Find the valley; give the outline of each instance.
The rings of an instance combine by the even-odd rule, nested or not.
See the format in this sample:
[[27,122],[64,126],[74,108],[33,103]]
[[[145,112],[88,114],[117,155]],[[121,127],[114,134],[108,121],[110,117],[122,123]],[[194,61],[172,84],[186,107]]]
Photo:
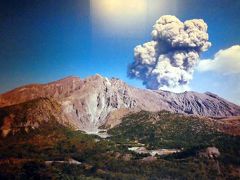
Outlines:
[[[55,119],[42,124],[40,123],[39,128],[28,131],[20,131],[14,135],[10,135],[0,140],[0,178],[7,178],[16,177],[21,179],[28,178],[53,178],[62,179],[78,177],[80,179],[132,179],[185,178],[216,178],[220,179],[231,178],[237,178],[239,175],[239,157],[240,137],[227,135],[216,131],[209,125],[197,118],[174,114],[166,111],[155,113],[151,113],[142,111],[125,117],[119,125],[112,129],[108,130],[109,137],[100,138],[100,136],[87,134],[81,131],[76,131],[59,124]],[[213,158],[205,148],[213,147],[219,149],[220,155]],[[130,149],[134,147],[142,147],[143,153],[134,152]],[[154,150],[162,150],[157,153]]]
[[[194,102],[188,99],[200,97],[192,93],[178,94],[172,94],[168,92],[155,92],[127,87],[118,80],[113,80],[118,83],[117,89],[112,81],[107,90],[114,94],[115,90],[110,90],[111,86],[118,91],[125,87],[124,96],[116,95],[114,101],[110,93],[106,97],[110,97],[110,101],[100,100],[98,106],[98,97],[91,99],[91,103],[82,109],[77,106],[78,100],[90,103],[84,94],[82,88],[92,86],[92,82],[101,84],[107,80],[98,76],[85,81],[85,85],[65,94],[45,95],[38,98],[38,95],[28,96],[35,98],[23,100],[25,102],[16,102],[17,98],[11,100],[11,105],[1,106],[0,111],[0,179],[7,179],[95,179],[238,179],[240,175],[240,150],[240,138],[238,130],[240,126],[238,115],[239,106],[235,105],[209,93],[203,95],[202,104],[207,101],[212,103],[215,108],[216,117],[208,116],[202,116],[200,112],[208,112],[212,115],[209,109],[198,111],[193,110],[195,106]],[[180,96],[184,102],[190,102],[185,108],[192,106],[192,113],[176,112],[172,106],[151,106],[152,110],[147,109],[147,98],[157,98],[159,93],[167,95],[164,101],[159,99],[155,102],[164,104],[170,96]],[[134,93],[128,96],[135,105],[127,108],[125,99],[127,94]],[[137,92],[148,96],[138,100]],[[74,81],[67,79],[68,86]],[[0,99],[4,99],[7,94],[2,94]],[[232,115],[219,117],[223,113]],[[89,128],[86,123],[90,123],[93,128]],[[19,89],[10,93],[19,93]],[[168,110],[164,110],[164,107],[172,107]],[[57,81],[58,86],[63,81]],[[90,108],[90,104],[93,108],[87,110],[86,107]],[[221,104],[214,104],[215,100]],[[77,113],[79,118],[74,118]],[[27,92],[32,91],[30,87]],[[27,89],[23,89],[21,94]],[[94,122],[90,119],[94,117]]]

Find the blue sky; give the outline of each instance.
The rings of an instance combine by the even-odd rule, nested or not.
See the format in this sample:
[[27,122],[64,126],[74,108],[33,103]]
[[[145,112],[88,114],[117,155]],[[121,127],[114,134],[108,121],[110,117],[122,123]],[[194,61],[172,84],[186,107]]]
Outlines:
[[[139,0],[136,8],[136,0],[123,0],[119,2],[121,0],[84,0],[66,1],[60,0],[56,1],[52,0],[47,1],[33,0],[29,1],[25,0],[2,0],[0,3],[0,92],[4,92],[21,85],[31,83],[44,83],[65,77],[70,75],[79,76],[83,78],[98,73],[104,76],[111,77],[117,77],[125,81],[129,84],[139,87],[144,88],[139,80],[129,79],[127,76],[127,65],[133,61],[133,48],[137,45],[149,41],[152,26],[159,17],[166,14],[175,15],[182,21],[195,18],[202,18],[208,25],[208,30],[210,41],[213,45],[208,51],[203,53],[201,58],[205,59],[209,58],[213,58],[214,54],[221,49],[225,49],[240,43],[240,1],[236,0],[165,0]],[[196,72],[190,86],[192,90],[201,92],[210,91],[218,94],[234,102],[239,103],[237,83],[240,80],[238,75],[233,75],[225,76],[221,74],[212,72]]]

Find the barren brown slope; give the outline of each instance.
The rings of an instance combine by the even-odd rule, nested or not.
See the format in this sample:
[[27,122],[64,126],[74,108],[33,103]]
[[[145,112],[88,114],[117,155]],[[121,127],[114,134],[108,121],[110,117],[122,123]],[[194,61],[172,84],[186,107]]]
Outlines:
[[8,106],[21,103],[24,102],[34,99],[42,97],[49,97],[58,99],[61,98],[71,95],[71,93],[78,89],[82,86],[83,82],[84,81],[79,78],[70,76],[63,79],[45,84],[31,84],[17,88],[2,94],[0,94],[0,107]]
[[236,136],[240,136],[240,116],[236,116],[227,118],[219,119],[216,121],[215,120],[216,124],[216,126],[215,127],[219,129],[221,131],[227,134],[233,135]]
[[55,100],[47,98],[40,98],[38,99],[32,100],[27,102],[1,108],[0,109],[0,132],[1,136],[0,137],[5,137],[9,135],[12,135],[20,133],[18,132],[25,133],[37,128],[42,124],[58,122],[58,123],[63,125],[69,127],[73,128],[77,126],[77,124],[73,124],[76,122],[70,120],[63,114],[61,105],[56,102]]

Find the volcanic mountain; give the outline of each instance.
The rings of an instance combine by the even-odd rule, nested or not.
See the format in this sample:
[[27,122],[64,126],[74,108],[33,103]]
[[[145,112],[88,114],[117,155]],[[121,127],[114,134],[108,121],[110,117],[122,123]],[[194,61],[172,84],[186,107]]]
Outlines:
[[[166,110],[170,112],[217,118],[222,118],[240,115],[240,107],[214,94],[208,92],[204,93],[191,92],[175,93],[166,91],[141,89],[130,86],[116,78],[108,79],[97,74],[97,75],[89,77],[85,79],[81,79],[77,77],[68,77],[60,80],[45,84],[33,84],[20,87],[0,95],[0,108],[5,108],[18,104],[41,98],[47,98],[47,100],[40,100],[45,103],[52,104],[48,101],[54,101],[54,107],[58,108],[57,114],[61,114],[61,120],[65,123],[69,124],[76,129],[87,131],[96,131],[101,126],[113,127],[114,125],[119,123],[119,119],[128,113],[133,112],[137,112],[142,110],[155,112],[156,111]],[[59,108],[61,108],[61,113],[59,112]]]

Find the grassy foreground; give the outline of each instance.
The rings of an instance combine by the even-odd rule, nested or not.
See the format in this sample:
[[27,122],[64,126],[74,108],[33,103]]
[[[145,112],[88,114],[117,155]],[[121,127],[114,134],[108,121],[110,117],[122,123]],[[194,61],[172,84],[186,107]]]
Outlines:
[[[38,129],[31,130],[27,133],[23,131],[13,136],[9,136],[0,140],[0,179],[164,179],[238,179],[240,175],[239,173],[240,163],[240,137],[226,135],[216,131],[212,125],[201,119],[194,117],[187,117],[182,115],[174,114],[164,111],[156,113],[145,112],[143,111],[128,116],[123,119],[122,123],[107,132],[113,136],[106,139],[102,139],[97,136],[84,134],[82,131],[74,131],[61,125],[55,121],[42,124]],[[135,146],[140,143],[144,144],[147,149],[168,148],[174,148],[183,149],[179,153],[163,156],[158,156],[152,161],[145,161],[142,159],[150,155],[146,154],[137,154],[128,150],[128,146]],[[213,147],[218,148],[221,154],[218,158],[213,159],[200,157],[198,153],[207,147]],[[82,164],[59,163],[55,162],[49,165],[45,161],[68,161],[68,159],[74,159]]]

